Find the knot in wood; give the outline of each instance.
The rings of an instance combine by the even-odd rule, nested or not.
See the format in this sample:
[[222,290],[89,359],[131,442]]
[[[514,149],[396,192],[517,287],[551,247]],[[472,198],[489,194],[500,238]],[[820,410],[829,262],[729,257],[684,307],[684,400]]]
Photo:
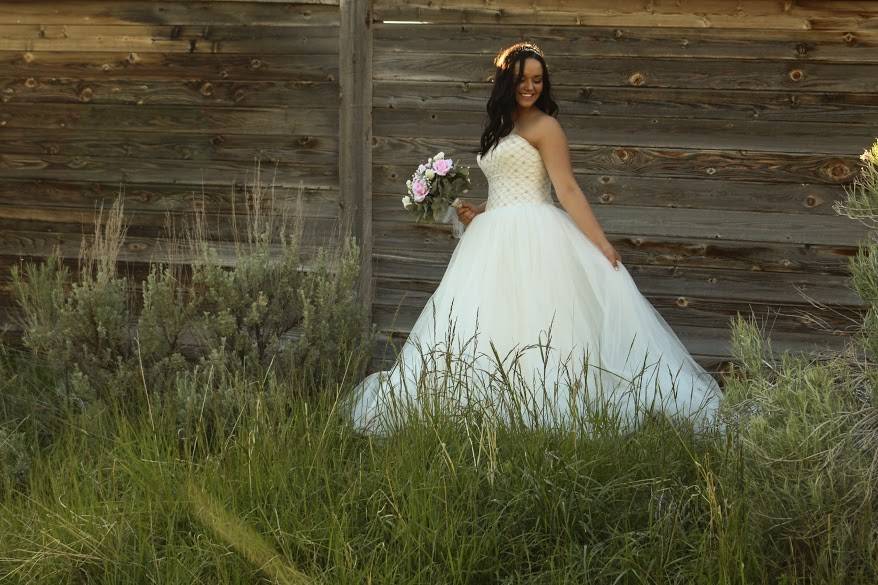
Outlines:
[[632,155],[626,149],[618,148],[613,151],[614,156],[621,162],[626,162],[632,158]]
[[26,88],[32,89],[36,87],[37,85],[36,79],[32,77],[30,77],[26,79],[24,84]]
[[204,96],[209,96],[213,95],[213,85],[209,82],[205,82],[199,87],[199,92]]
[[798,82],[804,79],[804,74],[803,70],[797,68],[793,69],[789,72],[789,78],[793,81]]
[[831,161],[825,168],[826,174],[832,179],[837,181],[846,179],[852,174],[852,169],[842,161],[837,160],[835,161]]
[[25,63],[29,63],[33,62],[35,58],[32,52],[25,52],[22,57],[22,58]]
[[681,296],[676,298],[676,305],[680,307],[687,307],[689,303],[688,299],[685,297]]
[[857,39],[856,35],[851,32],[846,32],[843,36],[842,38],[845,43],[849,45],[853,45],[857,43]]
[[642,86],[645,82],[645,75],[639,72],[635,72],[629,77],[628,81],[630,85],[637,86]]
[[78,97],[79,101],[84,102],[90,102],[93,96],[93,90],[89,87],[85,87],[79,92]]
[[603,203],[608,203],[612,201],[613,200],[613,196],[611,194],[607,193],[602,193],[600,196],[600,201]]

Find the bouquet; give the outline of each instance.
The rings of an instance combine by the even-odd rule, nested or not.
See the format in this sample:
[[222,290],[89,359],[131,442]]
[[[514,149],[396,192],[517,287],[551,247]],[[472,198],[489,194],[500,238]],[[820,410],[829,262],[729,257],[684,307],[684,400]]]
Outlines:
[[417,222],[436,223],[453,223],[455,237],[459,237],[463,230],[463,225],[457,217],[456,209],[460,204],[459,195],[468,192],[470,186],[469,167],[456,163],[450,158],[446,158],[444,152],[439,152],[419,165],[406,184],[408,193],[401,199],[405,209],[415,214]]

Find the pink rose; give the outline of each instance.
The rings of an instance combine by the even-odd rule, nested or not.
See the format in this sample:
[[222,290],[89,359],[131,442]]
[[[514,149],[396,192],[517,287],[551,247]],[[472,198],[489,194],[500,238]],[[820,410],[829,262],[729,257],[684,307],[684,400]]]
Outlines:
[[422,202],[426,197],[429,192],[429,188],[426,182],[422,180],[417,180],[412,183],[412,188],[413,199],[417,202]]
[[451,168],[453,164],[450,159],[440,159],[433,162],[432,168],[438,175],[445,176]]

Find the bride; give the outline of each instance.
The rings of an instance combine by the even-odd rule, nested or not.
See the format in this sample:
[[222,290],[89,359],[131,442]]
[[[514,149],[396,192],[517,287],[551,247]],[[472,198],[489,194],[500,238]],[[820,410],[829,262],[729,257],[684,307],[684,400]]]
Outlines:
[[[438,408],[451,414],[472,410],[496,415],[503,421],[535,426],[589,425],[603,419],[635,424],[648,410],[691,419],[699,426],[714,421],[720,397],[719,384],[695,361],[657,310],[643,297],[593,213],[572,172],[566,135],[555,117],[559,108],[552,98],[549,72],[541,50],[532,43],[520,42],[497,54],[493,90],[487,104],[488,118],[476,160],[488,181],[488,197],[480,207],[465,203],[456,211],[465,228],[441,281],[412,328],[391,369],[368,374],[354,389],[347,402],[354,425],[365,432],[384,433],[411,417]],[[563,210],[552,204],[552,186]]]

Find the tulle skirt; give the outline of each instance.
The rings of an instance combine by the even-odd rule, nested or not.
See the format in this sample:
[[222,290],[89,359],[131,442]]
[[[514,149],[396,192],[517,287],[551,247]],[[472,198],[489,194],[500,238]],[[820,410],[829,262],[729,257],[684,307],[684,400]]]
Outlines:
[[415,322],[391,369],[368,374],[354,389],[347,402],[354,426],[365,432],[385,434],[412,417],[430,412],[488,414],[502,422],[538,426],[589,428],[603,420],[626,425],[637,424],[647,412],[691,419],[700,428],[714,423],[721,393],[717,382],[692,357],[665,320],[641,293],[622,262],[617,270],[565,212],[549,203],[527,203],[494,208],[476,216],[467,228],[452,255],[442,279]]

